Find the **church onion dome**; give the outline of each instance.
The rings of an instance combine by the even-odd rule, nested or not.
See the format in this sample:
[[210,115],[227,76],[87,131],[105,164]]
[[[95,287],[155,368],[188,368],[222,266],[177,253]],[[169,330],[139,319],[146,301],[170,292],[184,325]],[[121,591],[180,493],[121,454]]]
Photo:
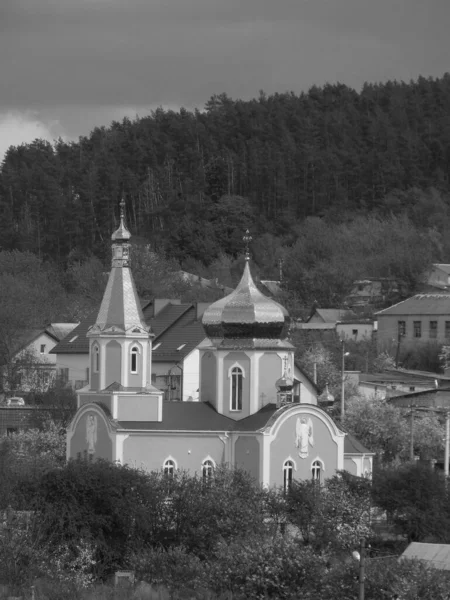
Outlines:
[[327,383],[325,388],[322,393],[318,398],[319,402],[326,405],[330,405],[334,403],[335,398],[334,397],[331,393],[328,388],[328,383]]
[[257,289],[250,272],[248,257],[247,256],[244,272],[240,282],[235,290],[225,297],[217,301],[205,310],[202,321],[206,334],[210,339],[226,338],[235,339],[285,339],[289,326],[289,315],[286,309],[273,300],[265,296]]
[[282,392],[286,392],[291,391],[294,386],[294,381],[292,377],[291,377],[285,372],[282,377],[277,380],[275,385],[277,390],[281,391]]

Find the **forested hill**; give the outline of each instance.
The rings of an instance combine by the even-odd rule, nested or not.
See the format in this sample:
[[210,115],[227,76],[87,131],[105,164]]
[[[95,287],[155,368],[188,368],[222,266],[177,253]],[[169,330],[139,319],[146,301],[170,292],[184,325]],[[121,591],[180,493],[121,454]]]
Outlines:
[[235,225],[241,230],[251,223],[254,236],[268,233],[288,239],[293,227],[307,216],[325,216],[328,222],[343,222],[343,215],[375,213],[384,216],[411,211],[409,191],[433,187],[447,216],[450,160],[450,73],[438,79],[421,78],[411,83],[366,84],[360,93],[341,84],[316,87],[301,95],[286,93],[260,97],[251,101],[232,100],[224,94],[210,98],[203,111],[167,111],[160,109],[134,121],[113,122],[110,127],[97,128],[77,142],[57,141],[54,146],[42,140],[9,149],[2,164],[0,176],[0,241],[2,249],[26,249],[64,264],[70,252],[77,248],[99,254],[117,221],[117,205],[123,191],[126,197],[128,220],[132,231],[179,260],[190,257],[207,264],[223,252],[233,255],[242,248],[241,235],[234,235]]

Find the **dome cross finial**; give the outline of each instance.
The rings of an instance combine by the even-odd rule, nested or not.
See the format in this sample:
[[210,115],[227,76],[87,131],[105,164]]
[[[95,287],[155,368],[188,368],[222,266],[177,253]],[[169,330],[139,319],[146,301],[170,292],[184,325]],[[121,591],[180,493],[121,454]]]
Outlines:
[[250,234],[249,229],[247,229],[244,236],[243,235],[243,240],[245,244],[245,260],[248,261],[250,260],[250,256],[249,245],[251,242],[253,238]]
[[120,216],[121,224],[124,225],[125,213],[125,202],[123,194],[121,200],[119,204],[120,208]]

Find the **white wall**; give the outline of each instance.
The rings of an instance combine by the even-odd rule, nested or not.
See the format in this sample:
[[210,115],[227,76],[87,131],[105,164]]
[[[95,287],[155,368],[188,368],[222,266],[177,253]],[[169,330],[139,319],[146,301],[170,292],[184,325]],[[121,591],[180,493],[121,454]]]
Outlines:
[[309,380],[296,365],[294,368],[294,376],[296,380],[300,381],[300,403],[303,404],[305,403],[310,404],[317,405],[317,394],[313,386]]
[[56,364],[57,374],[60,369],[69,368],[68,380],[73,388],[75,385],[75,381],[84,381],[88,380],[87,374],[87,370],[89,366],[89,354],[77,354],[56,354]]
[[[336,325],[336,331],[339,338],[343,338],[352,339],[357,341],[361,340],[365,338],[370,340],[374,328],[373,323],[346,323],[338,322]],[[357,331],[357,336],[354,335],[353,331]]]
[[[47,334],[43,332],[31,343],[24,349],[25,352],[29,351],[33,352],[36,361],[41,361],[46,364],[49,363],[53,365],[56,363],[56,355],[52,354],[49,354],[50,350],[53,349],[58,342],[51,337]],[[40,349],[41,349],[41,345],[45,345],[44,353],[41,354]]]
[[185,357],[183,367],[183,402],[189,399],[199,401],[199,376],[200,354],[197,348],[190,352],[190,354]]

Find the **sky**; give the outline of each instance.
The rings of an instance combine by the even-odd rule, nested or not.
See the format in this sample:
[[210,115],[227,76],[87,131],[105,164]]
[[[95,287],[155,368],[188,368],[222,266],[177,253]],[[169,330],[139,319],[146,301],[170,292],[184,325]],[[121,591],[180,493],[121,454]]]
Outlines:
[[0,0],[0,160],[8,146],[29,142],[37,137],[53,140],[60,136],[69,140],[88,134],[96,126],[108,125],[112,120],[146,115],[160,105],[166,108],[202,108],[212,95],[226,92],[230,97],[247,99],[258,96],[259,92],[307,91],[312,85],[340,82],[359,90],[364,82],[384,82],[390,79],[409,81],[421,75],[439,77],[449,70],[450,42],[450,0]]

